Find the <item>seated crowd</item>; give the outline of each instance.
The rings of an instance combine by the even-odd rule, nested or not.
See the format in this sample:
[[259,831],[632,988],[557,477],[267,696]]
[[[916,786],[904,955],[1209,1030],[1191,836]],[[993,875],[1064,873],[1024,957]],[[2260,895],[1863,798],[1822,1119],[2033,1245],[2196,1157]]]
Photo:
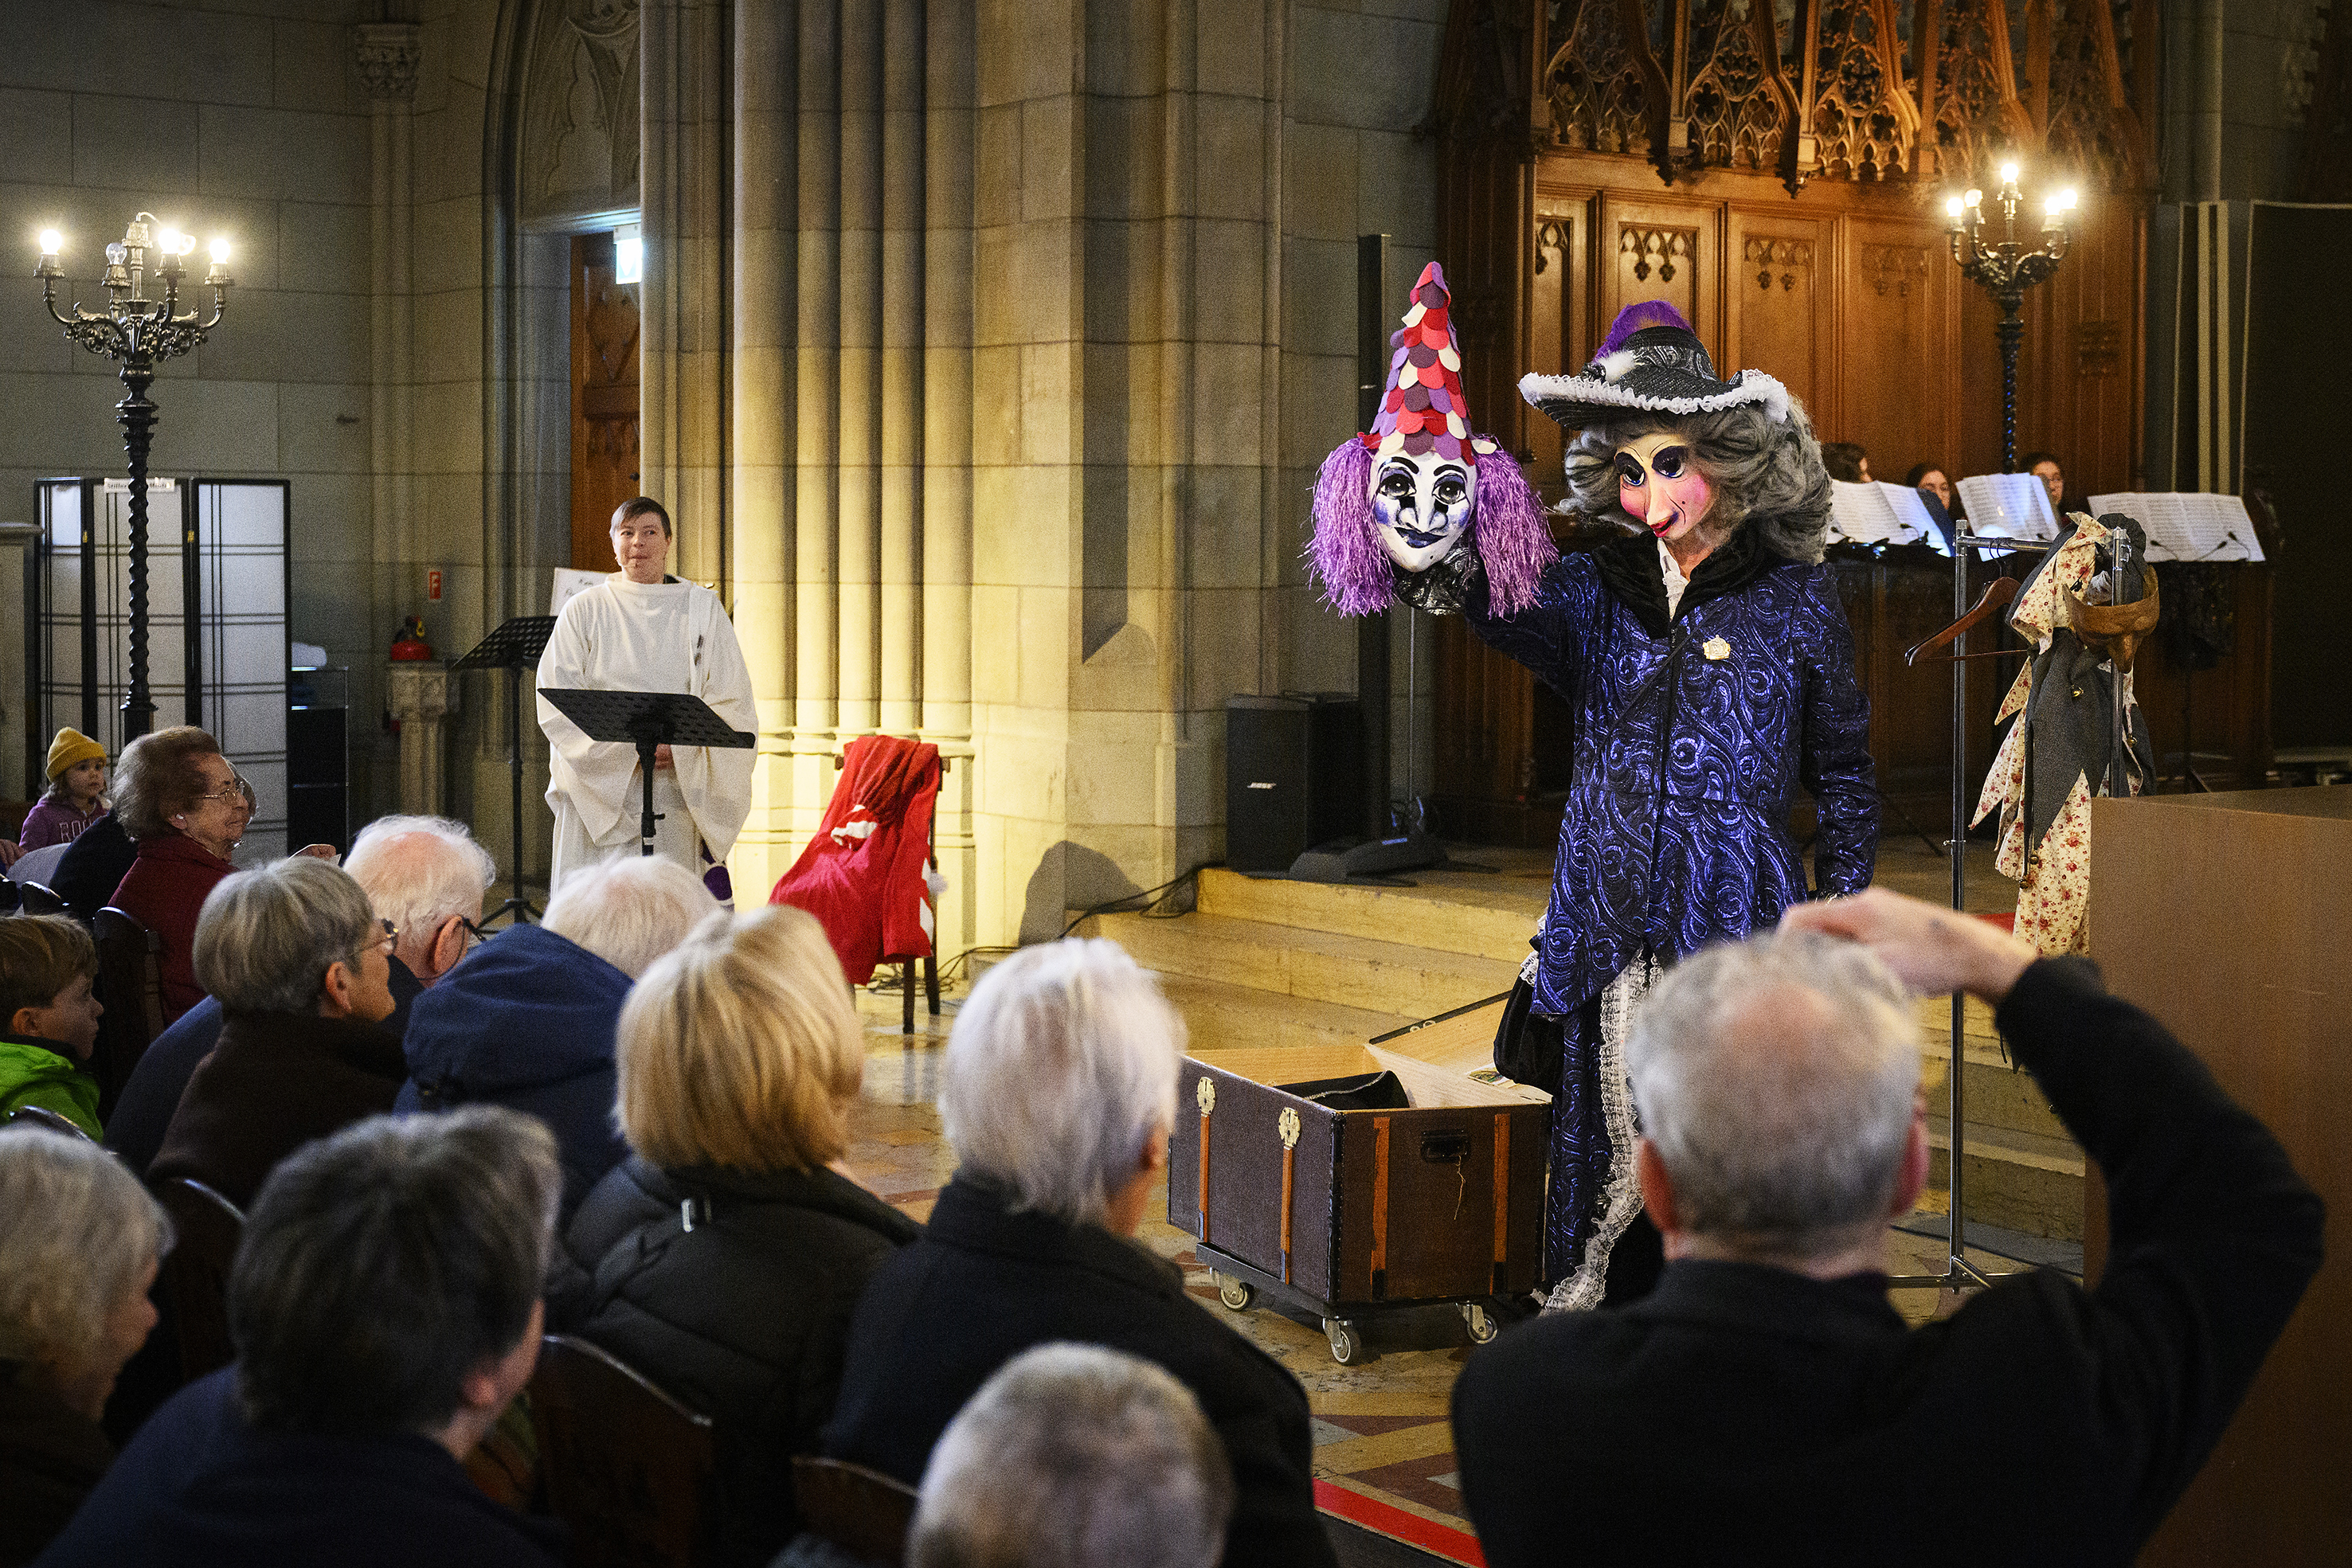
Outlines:
[[[736,914],[666,859],[617,859],[571,874],[537,925],[477,929],[491,862],[457,822],[388,817],[361,832],[344,868],[306,852],[239,872],[227,859],[251,810],[242,784],[202,732],[163,731],[131,747],[120,772],[126,890],[141,873],[183,1004],[110,1104],[84,1067],[101,1020],[91,936],[68,915],[0,918],[1,1111],[0,1307],[0,1563],[558,1563],[564,1525],[493,1498],[467,1467],[488,1442],[558,1463],[547,1403],[528,1394],[545,1333],[585,1343],[709,1424],[711,1456],[692,1561],[746,1565],[847,1563],[794,1479],[812,1458],[841,1462],[909,1511],[900,1560],[927,1568],[1336,1564],[1315,1500],[1309,1404],[1297,1377],[1190,1296],[1179,1268],[1136,1239],[1165,1173],[1186,1030],[1155,981],[1111,942],[1069,939],[1021,950],[974,985],[944,1049],[939,1113],[957,1167],[922,1225],[864,1186],[845,1164],[866,1052],[852,994],[818,921],[784,906]],[[1954,1554],[1953,1499],[1999,1509],[2032,1562],[2128,1561],[2198,1471],[2319,1264],[2320,1205],[2273,1140],[2146,1013],[2105,994],[2087,963],[2043,959],[1994,927],[1881,891],[1791,910],[1780,929],[1685,960],[1644,1002],[1626,1053],[1643,1129],[1635,1174],[1668,1260],[1654,1291],[1627,1305],[1518,1322],[1464,1363],[1452,1413],[1464,1496],[1488,1563],[1712,1562],[1789,1553],[1824,1563]],[[2112,1264],[2093,1289],[2047,1270],[2002,1281],[1916,1332],[1886,1301],[1886,1225],[1912,1209],[1928,1168],[1915,995],[1977,996],[2108,1180]],[[205,1185],[243,1216],[221,1297],[231,1364],[152,1389],[135,1374],[174,1228],[145,1185]]]

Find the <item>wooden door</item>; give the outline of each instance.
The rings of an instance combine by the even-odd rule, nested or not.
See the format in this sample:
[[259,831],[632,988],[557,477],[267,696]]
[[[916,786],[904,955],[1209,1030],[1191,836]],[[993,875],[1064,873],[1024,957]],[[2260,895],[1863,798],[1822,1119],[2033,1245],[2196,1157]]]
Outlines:
[[617,570],[609,538],[610,517],[622,503],[639,494],[639,314],[635,286],[616,284],[612,235],[602,233],[574,236],[571,246],[572,567],[607,571]]

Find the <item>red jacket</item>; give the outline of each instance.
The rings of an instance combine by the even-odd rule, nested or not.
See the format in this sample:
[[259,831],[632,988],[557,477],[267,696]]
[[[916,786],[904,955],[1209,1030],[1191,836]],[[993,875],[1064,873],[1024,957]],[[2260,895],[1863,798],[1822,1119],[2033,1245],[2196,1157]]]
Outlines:
[[205,994],[193,973],[193,942],[202,904],[213,887],[237,868],[185,835],[175,832],[139,841],[137,856],[109,902],[160,936],[162,999],[167,1023],[194,1006]]
[[929,895],[925,874],[940,770],[939,750],[931,744],[872,735],[849,743],[843,775],[813,841],[772,890],[770,902],[805,909],[822,923],[851,985],[868,982],[879,962],[929,955],[934,946],[925,920]]

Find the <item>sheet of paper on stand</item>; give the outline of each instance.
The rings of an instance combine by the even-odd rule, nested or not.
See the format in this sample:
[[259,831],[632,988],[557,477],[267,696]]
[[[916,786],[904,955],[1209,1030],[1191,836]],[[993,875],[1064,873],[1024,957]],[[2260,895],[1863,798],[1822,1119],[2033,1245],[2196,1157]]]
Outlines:
[[2090,504],[2095,517],[2118,511],[2140,522],[2147,532],[2150,561],[2209,562],[2264,560],[2257,536],[2242,501],[2237,496],[2208,493],[2120,493],[2092,497]]
[[1979,537],[2044,541],[2056,538],[2057,525],[2042,480],[2030,473],[1978,476],[1958,480],[1956,488],[1966,512],[1969,532]]
[[297,641],[290,643],[290,665],[298,669],[315,669],[326,667],[328,661],[327,652],[323,646]]
[[580,593],[605,580],[612,573],[575,569],[557,568],[552,570],[551,594],[548,615],[560,615],[567,603]]
[[1934,541],[1937,537],[1928,514],[1916,489],[1889,483],[1854,483],[1832,481],[1832,503],[1830,528],[1830,540],[1865,545],[1906,544]]

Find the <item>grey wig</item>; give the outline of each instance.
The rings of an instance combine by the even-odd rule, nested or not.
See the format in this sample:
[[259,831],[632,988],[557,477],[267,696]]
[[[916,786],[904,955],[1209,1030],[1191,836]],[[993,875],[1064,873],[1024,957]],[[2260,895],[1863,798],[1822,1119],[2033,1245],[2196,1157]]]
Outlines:
[[1727,516],[1732,528],[1755,518],[1766,548],[1779,556],[1807,564],[1822,559],[1832,491],[1817,441],[1802,407],[1791,400],[1786,421],[1774,421],[1758,402],[1685,415],[1635,413],[1586,426],[1570,438],[1565,463],[1567,482],[1576,510],[1638,529],[1638,525],[1619,505],[1614,454],[1619,447],[1645,434],[1673,430],[1688,434],[1696,465],[1716,494],[1708,519]]

